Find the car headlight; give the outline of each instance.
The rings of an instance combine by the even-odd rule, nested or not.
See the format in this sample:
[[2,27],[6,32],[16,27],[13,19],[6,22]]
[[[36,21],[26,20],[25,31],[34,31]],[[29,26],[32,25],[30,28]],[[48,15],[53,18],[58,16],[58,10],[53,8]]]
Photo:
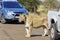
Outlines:
[[15,13],[12,11],[8,11],[7,14],[10,15]]

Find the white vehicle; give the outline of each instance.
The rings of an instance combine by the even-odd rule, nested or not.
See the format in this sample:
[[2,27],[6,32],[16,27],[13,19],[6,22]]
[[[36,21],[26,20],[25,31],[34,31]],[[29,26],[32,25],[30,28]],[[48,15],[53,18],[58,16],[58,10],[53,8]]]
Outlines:
[[56,40],[58,37],[59,32],[60,34],[60,10],[56,11],[58,10],[49,10],[48,13],[48,26],[50,30],[50,39],[52,40]]

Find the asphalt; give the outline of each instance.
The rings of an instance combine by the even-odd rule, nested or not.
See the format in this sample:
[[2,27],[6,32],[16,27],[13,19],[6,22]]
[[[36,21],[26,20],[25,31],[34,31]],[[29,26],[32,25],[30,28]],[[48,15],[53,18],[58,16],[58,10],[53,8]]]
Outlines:
[[0,40],[50,40],[50,36],[49,35],[45,37],[40,36],[43,34],[43,29],[41,28],[37,29],[33,29],[31,36],[32,35],[30,38],[26,38],[25,36],[26,32],[25,29],[24,24],[17,23],[13,23],[1,24],[0,22]]

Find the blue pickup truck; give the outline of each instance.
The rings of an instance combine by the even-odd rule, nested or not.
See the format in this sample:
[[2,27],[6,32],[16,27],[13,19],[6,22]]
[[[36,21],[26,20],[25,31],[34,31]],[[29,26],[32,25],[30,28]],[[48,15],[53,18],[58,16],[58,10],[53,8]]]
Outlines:
[[28,14],[28,12],[25,8],[25,7],[21,5],[18,1],[10,1],[12,0],[8,1],[1,0],[0,3],[0,20],[2,24],[3,22],[3,24],[10,21],[18,20],[20,14],[25,13],[23,14]]

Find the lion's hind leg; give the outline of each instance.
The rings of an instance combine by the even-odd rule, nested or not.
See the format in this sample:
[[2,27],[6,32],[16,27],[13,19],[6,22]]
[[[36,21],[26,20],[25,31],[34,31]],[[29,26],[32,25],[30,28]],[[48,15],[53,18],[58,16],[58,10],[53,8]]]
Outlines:
[[46,26],[43,26],[44,34],[41,36],[46,36],[48,32],[48,28],[47,30]]

